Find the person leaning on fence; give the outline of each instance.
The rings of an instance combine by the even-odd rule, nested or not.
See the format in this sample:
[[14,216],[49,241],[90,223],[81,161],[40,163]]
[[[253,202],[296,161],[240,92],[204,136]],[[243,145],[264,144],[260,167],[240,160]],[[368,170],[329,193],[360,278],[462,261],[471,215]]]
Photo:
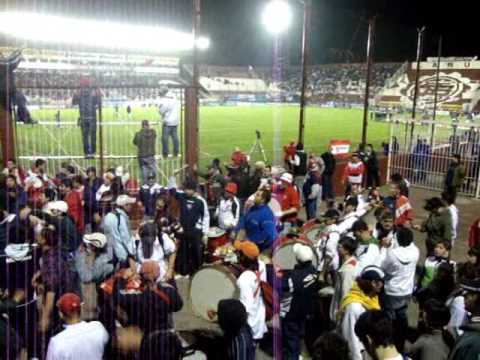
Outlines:
[[150,127],[148,120],[142,120],[142,129],[136,133],[132,143],[138,148],[138,160],[141,171],[142,182],[144,183],[152,176],[156,178],[157,174],[157,170],[155,160],[155,151],[156,139],[157,135],[155,130]]
[[169,153],[169,138],[172,138],[173,144],[173,154],[175,157],[179,155],[179,142],[177,130],[178,126],[180,123],[180,102],[173,97],[168,94],[168,90],[165,90],[162,95],[159,106],[159,111],[163,119],[162,134],[162,153],[164,158],[168,157]]
[[101,97],[100,90],[92,87],[91,79],[87,78],[82,78],[80,81],[80,91],[73,96],[72,104],[79,106],[80,117],[79,118],[79,123],[82,133],[83,146],[85,158],[93,158],[96,151],[97,113],[96,112],[101,105]]

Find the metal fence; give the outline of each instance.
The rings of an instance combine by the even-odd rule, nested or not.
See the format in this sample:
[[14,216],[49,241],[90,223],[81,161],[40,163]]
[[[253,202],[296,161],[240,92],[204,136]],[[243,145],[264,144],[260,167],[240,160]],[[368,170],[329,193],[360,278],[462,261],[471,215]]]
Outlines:
[[466,171],[466,178],[458,193],[462,195],[479,198],[480,196],[479,178],[480,162],[480,126],[472,123],[445,122],[396,120],[391,123],[388,165],[388,176],[398,173],[405,177],[413,186],[438,191],[444,191],[447,171],[452,161],[452,155],[459,154]]

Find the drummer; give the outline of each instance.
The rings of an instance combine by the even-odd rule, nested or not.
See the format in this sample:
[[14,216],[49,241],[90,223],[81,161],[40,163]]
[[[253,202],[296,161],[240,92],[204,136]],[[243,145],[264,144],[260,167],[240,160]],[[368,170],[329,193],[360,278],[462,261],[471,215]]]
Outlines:
[[261,251],[271,248],[278,235],[276,228],[276,220],[274,215],[268,204],[271,199],[271,192],[265,189],[256,191],[254,198],[254,204],[240,219],[240,221],[236,229],[236,240],[249,240],[257,245]]
[[274,190],[275,196],[280,203],[282,212],[280,218],[283,225],[283,232],[287,234],[292,226],[296,226],[297,222],[297,216],[300,209],[300,197],[299,192],[296,186],[293,181],[293,175],[285,171],[281,176],[278,183],[274,186]]
[[238,188],[236,183],[230,182],[225,187],[223,196],[216,210],[215,215],[218,219],[218,226],[223,230],[229,232],[237,226],[239,222],[240,216],[240,202],[236,196]]
[[315,245],[319,261],[318,264],[318,271],[322,273],[325,280],[327,280],[329,275],[333,275],[339,268],[339,256],[337,248],[340,235],[337,223],[340,216],[340,212],[334,208],[326,211],[322,217],[325,227],[318,235],[316,239],[318,241]]

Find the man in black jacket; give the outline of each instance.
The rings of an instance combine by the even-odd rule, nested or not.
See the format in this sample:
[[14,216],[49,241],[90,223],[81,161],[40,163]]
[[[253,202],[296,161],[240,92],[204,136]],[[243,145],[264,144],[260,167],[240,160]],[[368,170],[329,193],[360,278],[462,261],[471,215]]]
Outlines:
[[370,143],[366,147],[364,154],[363,159],[362,159],[365,164],[367,171],[367,176],[366,182],[367,188],[376,188],[380,186],[379,162],[375,150],[374,152],[373,147]]
[[332,152],[331,146],[328,151],[322,154],[321,157],[324,160],[325,168],[322,174],[322,200],[333,199],[335,198],[335,196],[332,179],[335,172],[336,164],[336,160]]
[[300,244],[295,244],[293,250],[297,260],[297,264],[294,269],[283,277],[282,282],[283,295],[282,295],[280,312],[282,332],[282,338],[283,358],[286,360],[295,360],[299,359],[300,353],[301,341],[305,334],[305,327],[306,321],[313,315],[313,303],[314,295],[319,289],[319,284],[317,272],[312,263],[314,255],[312,249],[308,246]]

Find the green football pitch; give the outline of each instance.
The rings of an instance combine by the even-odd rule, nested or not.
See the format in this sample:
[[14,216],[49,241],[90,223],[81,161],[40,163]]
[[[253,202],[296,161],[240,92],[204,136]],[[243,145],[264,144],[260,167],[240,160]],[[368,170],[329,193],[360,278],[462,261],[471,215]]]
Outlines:
[[[298,126],[299,108],[295,106],[253,106],[249,107],[202,107],[200,113],[200,151],[201,165],[205,165],[216,157],[226,162],[234,148],[238,146],[244,151],[248,152],[256,141],[255,130],[259,130],[262,136],[261,140],[269,162],[279,161],[282,157],[282,146],[298,137]],[[83,154],[80,129],[77,125],[78,109],[64,109],[60,111],[60,122],[55,117],[57,110],[34,110],[31,115],[40,124],[32,125],[18,125],[17,130],[17,139],[20,156],[30,159],[35,157],[48,156],[65,160],[69,157],[78,158]],[[341,109],[308,107],[306,112],[305,133],[305,147],[308,152],[320,153],[324,151],[331,139],[350,140],[355,147],[361,139],[362,118],[363,112],[359,109]],[[149,119],[158,133],[157,153],[161,153],[160,133],[161,133],[160,117],[155,107],[140,107],[132,109],[132,116],[129,120],[123,107],[116,114],[114,108],[106,108],[103,112],[104,153],[123,157],[136,154],[136,148],[132,143],[133,136],[140,127],[140,120]],[[389,132],[389,124],[371,121],[368,128],[368,139],[378,150],[381,143],[388,140]],[[251,160],[261,160],[261,154],[254,153]]]

